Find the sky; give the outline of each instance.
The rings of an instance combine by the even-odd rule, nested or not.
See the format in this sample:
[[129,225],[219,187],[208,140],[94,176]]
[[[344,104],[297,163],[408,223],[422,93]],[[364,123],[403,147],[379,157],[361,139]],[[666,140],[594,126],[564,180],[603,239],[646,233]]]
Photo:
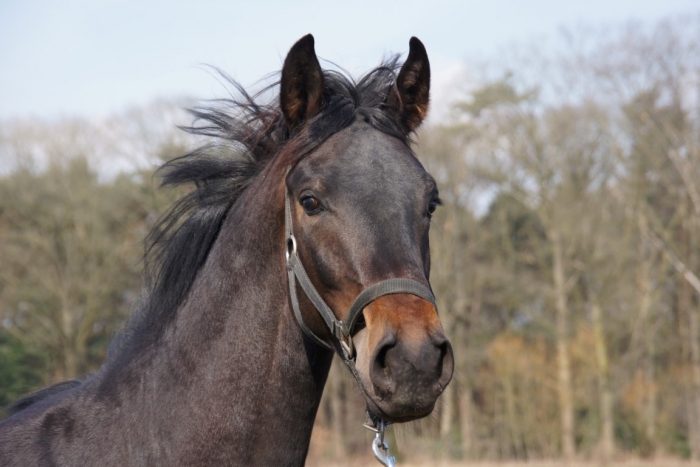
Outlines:
[[406,53],[411,35],[423,40],[431,60],[434,101],[449,99],[439,91],[477,60],[493,56],[515,44],[556,39],[559,29],[585,26],[604,27],[632,21],[651,24],[663,18],[700,12],[699,0],[592,0],[574,2],[561,0],[419,1],[410,0],[290,1],[141,0],[137,2],[98,0],[0,0],[0,119],[25,118],[59,119],[66,117],[101,117],[146,104],[158,98],[189,97],[204,99],[226,96],[226,89],[206,65],[215,65],[249,87],[270,72],[279,70],[286,53],[296,40],[308,33],[315,35],[317,55],[342,66],[356,76],[375,65],[389,53]]

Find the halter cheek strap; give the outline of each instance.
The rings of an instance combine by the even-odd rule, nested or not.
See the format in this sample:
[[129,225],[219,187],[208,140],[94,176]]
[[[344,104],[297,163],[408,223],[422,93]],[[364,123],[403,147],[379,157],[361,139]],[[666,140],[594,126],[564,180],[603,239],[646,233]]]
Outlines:
[[[393,278],[381,281],[372,285],[361,292],[351,306],[344,320],[339,320],[322,298],[311,282],[298,256],[297,243],[293,233],[290,196],[286,192],[285,201],[285,215],[286,259],[290,296],[295,317],[302,331],[313,341],[319,345],[328,349],[335,348],[353,374],[357,378],[354,363],[355,352],[352,340],[352,333],[359,317],[365,307],[382,296],[393,294],[410,294],[425,299],[437,309],[434,295],[428,287],[414,280],[406,278]],[[323,319],[335,340],[332,344],[325,341],[314,333],[305,323],[302,317],[296,289],[297,281]]]

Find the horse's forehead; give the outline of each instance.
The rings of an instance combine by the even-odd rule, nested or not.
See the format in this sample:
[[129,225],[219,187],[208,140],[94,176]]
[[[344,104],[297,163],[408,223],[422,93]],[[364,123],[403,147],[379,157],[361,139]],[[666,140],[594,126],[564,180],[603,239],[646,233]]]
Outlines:
[[360,175],[383,175],[389,177],[411,178],[411,175],[422,178],[427,174],[410,149],[399,139],[382,132],[365,123],[358,122],[332,136],[311,156],[310,165],[313,170],[318,170],[319,174],[331,175],[338,172]]

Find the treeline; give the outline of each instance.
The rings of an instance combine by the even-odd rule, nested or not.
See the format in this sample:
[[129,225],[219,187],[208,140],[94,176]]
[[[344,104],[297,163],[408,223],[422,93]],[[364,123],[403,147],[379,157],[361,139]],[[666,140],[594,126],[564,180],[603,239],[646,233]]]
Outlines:
[[[457,103],[450,121],[425,127],[419,135],[418,155],[437,179],[444,204],[434,218],[432,230],[432,281],[443,322],[456,352],[456,374],[433,417],[391,431],[393,450],[401,455],[435,455],[468,459],[611,458],[622,455],[700,457],[700,16],[663,22],[652,27],[629,26],[603,31],[570,33],[541,53],[517,51],[470,79],[468,96]],[[0,132],[2,157],[15,165],[0,180],[0,405],[39,385],[95,370],[104,357],[107,341],[140,298],[140,241],[176,192],[156,193],[151,168],[112,172],[103,154],[96,165],[83,135],[94,133],[88,128],[74,130],[82,151],[70,152],[71,140],[52,141],[59,129],[43,132],[29,144],[21,125]],[[363,408],[360,396],[340,367],[333,367],[319,413],[313,449],[325,456],[367,452],[369,433],[362,434]],[[152,162],[178,154],[187,143],[175,132],[130,130],[128,142]],[[132,115],[112,124],[132,127],[135,120],[148,129],[148,119]],[[40,160],[38,167],[22,160]]]
[[158,102],[148,107],[94,122],[71,120],[55,122],[27,121],[7,122],[0,127],[0,283],[0,409],[23,394],[48,384],[85,374],[98,369],[105,357],[108,343],[138,303],[142,288],[142,240],[162,213],[179,193],[156,191],[158,181],[153,171],[161,161],[184,154],[187,139],[175,127],[173,121],[183,118],[176,103]]
[[[431,236],[432,276],[441,316],[456,352],[456,373],[434,418],[398,431],[398,450],[408,455],[444,455],[467,459],[614,458],[622,456],[676,456],[700,459],[700,245],[700,17],[664,22],[649,28],[639,26],[564,34],[561,43],[511,54],[486,70],[462,102],[457,102],[452,121],[422,130],[418,154],[438,181],[444,205],[435,216]],[[361,417],[361,406],[342,407],[334,395],[354,394],[346,380],[333,373],[322,415],[327,425],[352,418],[343,432],[337,426],[328,433],[348,433]],[[336,440],[336,449],[362,449],[362,439]]]

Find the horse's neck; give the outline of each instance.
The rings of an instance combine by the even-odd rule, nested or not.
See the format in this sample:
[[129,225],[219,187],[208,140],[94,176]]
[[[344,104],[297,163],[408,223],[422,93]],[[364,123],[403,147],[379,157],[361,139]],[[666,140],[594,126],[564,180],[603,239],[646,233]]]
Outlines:
[[[164,448],[186,464],[205,464],[209,460],[240,464],[270,464],[282,459],[282,465],[303,464],[315,416],[333,355],[306,345],[289,309],[282,246],[274,247],[278,233],[266,238],[258,238],[234,226],[229,218],[174,322],[169,326],[162,342],[148,366],[143,388],[145,404],[155,404],[161,409],[148,431],[155,434],[166,428],[178,445]],[[153,442],[160,442],[161,436],[156,435]]]

